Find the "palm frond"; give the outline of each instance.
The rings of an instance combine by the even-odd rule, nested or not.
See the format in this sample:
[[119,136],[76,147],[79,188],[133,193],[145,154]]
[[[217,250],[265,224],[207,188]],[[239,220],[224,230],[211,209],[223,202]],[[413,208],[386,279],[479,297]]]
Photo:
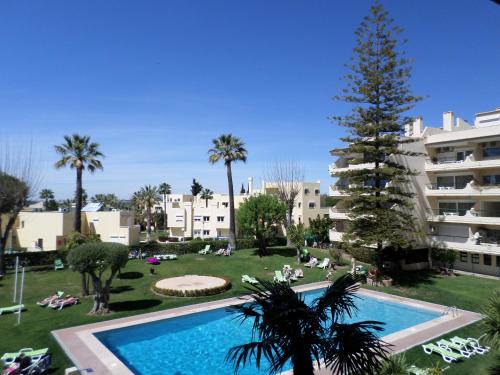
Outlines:
[[355,304],[355,299],[358,298],[355,294],[359,288],[359,284],[355,278],[350,274],[346,274],[335,280],[326,290],[324,294],[316,299],[315,304],[317,307],[317,313],[321,315],[328,314],[328,310],[330,313],[330,318],[334,322],[336,322],[346,314],[351,317],[353,313],[357,311],[357,308]]

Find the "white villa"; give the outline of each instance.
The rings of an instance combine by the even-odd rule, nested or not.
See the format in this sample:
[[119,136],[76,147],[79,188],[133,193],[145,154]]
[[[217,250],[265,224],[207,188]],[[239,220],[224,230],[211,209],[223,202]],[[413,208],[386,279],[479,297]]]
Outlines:
[[[495,110],[476,114],[474,124],[454,116],[453,112],[444,112],[442,128],[424,127],[422,118],[416,119],[406,130],[406,136],[415,138],[416,142],[404,145],[426,155],[417,157],[402,157],[399,161],[418,171],[419,175],[411,178],[411,188],[416,195],[414,199],[415,207],[414,213],[419,225],[426,235],[421,246],[433,246],[451,249],[459,253],[454,266],[458,270],[500,276],[500,108]],[[343,200],[330,210],[330,217],[336,220],[336,225],[330,234],[331,241],[341,241],[343,228],[348,217]],[[339,158],[330,166],[330,173],[334,178],[345,168],[365,168],[365,165],[349,165],[349,155],[337,152],[331,153]],[[347,186],[348,182],[339,177],[330,188],[330,195],[341,198],[346,195],[342,188]]]
[[[166,196],[166,203],[167,225],[172,237],[180,238],[191,237],[209,238],[222,237],[227,237],[229,233],[229,198],[228,194],[213,193],[213,199],[206,201],[198,196],[194,197],[187,194],[171,194]],[[297,223],[302,222],[307,226],[310,218],[316,218],[318,214],[322,217],[329,214],[328,209],[320,207],[320,182],[303,182],[301,188],[301,192],[298,197],[293,212],[293,220]],[[250,196],[261,194],[272,194],[276,184],[262,181],[260,189],[254,189],[253,178],[248,178],[248,192],[244,194],[235,194],[235,210]],[[164,206],[163,202],[155,207],[156,211],[161,212]]]

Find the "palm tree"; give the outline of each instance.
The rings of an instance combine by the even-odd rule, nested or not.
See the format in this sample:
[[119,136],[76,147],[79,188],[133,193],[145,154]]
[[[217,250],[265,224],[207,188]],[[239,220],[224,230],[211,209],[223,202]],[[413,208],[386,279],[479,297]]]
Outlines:
[[213,198],[213,191],[207,188],[204,188],[201,193],[200,197],[205,200],[206,206],[207,208],[208,206],[208,200],[214,199]]
[[167,228],[167,223],[166,204],[166,196],[171,193],[171,188],[170,184],[164,182],[159,185],[159,189],[158,190],[159,194],[162,194],[163,198],[163,229],[166,230]]
[[45,210],[48,210],[49,200],[54,199],[54,194],[52,190],[50,189],[42,189],[40,192],[39,197],[44,200],[44,206]]
[[55,150],[62,158],[55,163],[55,168],[59,169],[68,166],[72,169],[76,169],[75,215],[74,220],[74,231],[81,232],[82,187],[82,174],[85,169],[92,173],[99,169],[103,169],[101,161],[97,158],[105,156],[99,150],[99,144],[90,141],[90,136],[81,136],[77,134],[70,136],[64,136],[65,143],[54,146]]
[[489,299],[487,304],[483,307],[482,312],[485,317],[482,322],[482,324],[485,329],[485,339],[494,350],[500,349],[500,292],[495,292]]
[[95,203],[99,203],[103,204],[106,208],[110,209],[111,208],[119,208],[120,205],[118,197],[114,194],[112,193],[108,193],[110,194],[97,194],[92,197],[91,198],[91,202]]
[[323,294],[309,305],[305,302],[302,294],[296,292],[287,284],[259,280],[261,285],[249,288],[253,293],[251,303],[231,307],[238,312],[242,322],[248,319],[253,320],[252,342],[230,348],[225,360],[232,362],[236,371],[254,358],[259,369],[265,357],[269,362],[269,371],[273,374],[280,373],[287,362],[292,363],[294,375],[314,375],[314,361],[319,366],[322,358],[326,367],[336,374],[357,374],[374,373],[388,357],[388,345],[378,339],[375,333],[383,330],[381,321],[361,321],[353,323],[345,323],[345,318],[353,316],[356,311],[355,300],[359,285],[351,275],[347,274],[339,278],[328,287]]
[[146,238],[147,242],[151,241],[151,231],[152,211],[153,207],[160,202],[161,198],[156,186],[148,185],[144,185],[138,192],[134,193],[133,199],[136,204],[146,210],[146,220],[147,226],[146,231],[147,235]]
[[209,163],[214,164],[221,160],[223,160],[227,173],[229,197],[230,214],[229,212],[230,225],[229,242],[232,248],[236,248],[236,235],[234,197],[232,173],[232,169],[231,168],[232,162],[241,161],[246,162],[247,158],[247,151],[244,146],[245,146],[244,142],[237,137],[230,134],[222,134],[217,138],[212,140],[213,146],[208,152],[209,154]]

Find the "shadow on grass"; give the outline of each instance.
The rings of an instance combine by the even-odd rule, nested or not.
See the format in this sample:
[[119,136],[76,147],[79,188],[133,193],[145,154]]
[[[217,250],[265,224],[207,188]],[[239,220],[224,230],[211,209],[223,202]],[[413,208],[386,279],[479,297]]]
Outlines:
[[[286,247],[269,247],[267,248],[268,254],[265,256],[272,256],[276,255],[286,257],[292,257],[297,255],[296,250],[292,248]],[[257,256],[259,255],[258,250],[258,249],[253,250],[253,255]]]
[[430,285],[436,283],[435,278],[439,276],[435,271],[429,270],[422,270],[418,271],[406,271],[390,274],[394,281],[398,286],[409,287],[415,287],[422,284]]
[[111,287],[110,292],[110,293],[115,294],[119,294],[125,292],[134,290],[134,288],[128,285],[123,286]]
[[120,274],[117,278],[120,279],[127,279],[127,280],[143,278],[144,274],[140,272],[136,272],[132,271],[133,272],[125,272]]
[[162,303],[161,300],[155,299],[143,299],[141,300],[126,301],[114,302],[110,303],[110,309],[117,312],[126,311],[130,311],[148,309],[159,305]]

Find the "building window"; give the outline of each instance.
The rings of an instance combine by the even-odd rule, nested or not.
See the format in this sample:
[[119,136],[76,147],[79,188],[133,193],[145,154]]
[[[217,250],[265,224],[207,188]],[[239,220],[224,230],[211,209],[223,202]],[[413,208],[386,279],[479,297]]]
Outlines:
[[203,216],[203,221],[206,222],[210,221],[210,216]]
[[500,256],[496,256],[496,266],[499,267],[500,267]]
[[483,264],[489,266],[491,266],[492,262],[491,255],[487,254],[484,254],[483,257]]
[[315,189],[314,193],[315,191],[315,195],[319,195],[320,194],[320,190],[319,189]]
[[226,208],[228,208],[229,203],[227,202],[222,202],[222,206]]
[[181,215],[176,215],[176,222],[182,222],[183,220],[183,216]]
[[217,222],[224,222],[224,216],[217,216]]
[[305,188],[307,189],[304,189],[304,194],[307,195],[309,194],[309,189]]
[[24,228],[25,224],[24,220],[22,221],[21,222],[21,228]]
[[298,208],[301,208],[301,202],[298,202]]
[[194,230],[194,234],[195,236],[199,236],[201,234],[201,230]]
[[203,230],[203,235],[205,236],[210,235],[210,230]]
[[483,149],[483,157],[496,157],[500,156],[500,147],[494,147],[492,148],[487,148]]
[[471,262],[474,264],[479,264],[479,254],[471,254]]
[[468,253],[466,252],[460,252],[460,262],[467,263],[468,261]]
[[309,202],[308,207],[311,209],[315,208],[316,206],[315,202]]
[[201,222],[202,217],[200,216],[194,216],[194,221],[197,222]]

